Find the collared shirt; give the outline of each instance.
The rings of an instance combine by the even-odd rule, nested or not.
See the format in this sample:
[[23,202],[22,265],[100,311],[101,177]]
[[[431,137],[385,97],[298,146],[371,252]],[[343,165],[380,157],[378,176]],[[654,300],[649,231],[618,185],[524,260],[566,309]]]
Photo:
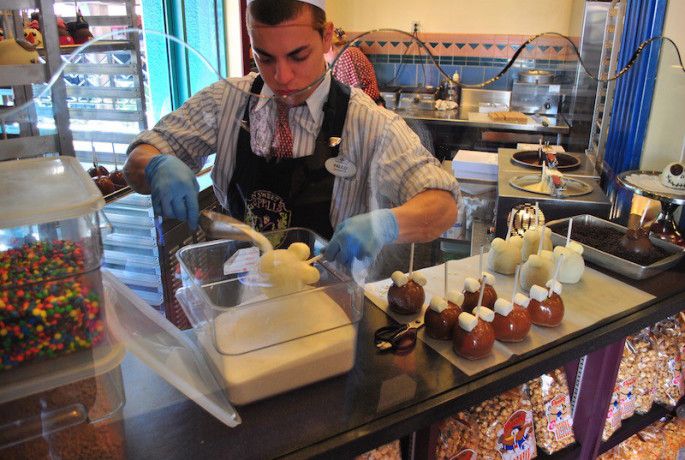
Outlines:
[[[338,155],[356,166],[356,175],[350,179],[335,177],[330,217],[333,228],[348,217],[382,207],[397,207],[421,192],[430,189],[446,190],[453,194],[455,201],[459,199],[459,187],[454,177],[442,169],[438,161],[422,146],[418,137],[397,114],[378,106],[358,88],[352,88]],[[141,143],[151,144],[162,152],[176,155],[196,172],[201,169],[208,155],[217,153],[212,175],[215,194],[222,206],[227,207],[228,187],[235,167],[236,147],[246,104],[251,101],[249,115],[252,142],[259,147],[252,150],[259,155],[268,154],[275,124],[267,121],[276,119],[275,101],[268,99],[257,101],[255,96],[249,97],[249,90],[257,74],[251,74],[245,77],[219,81],[205,88],[192,97],[179,109],[165,116],[151,130],[141,133],[131,145],[129,150]],[[317,136],[323,120],[322,107],[327,97],[331,79],[328,75],[304,105],[290,110],[289,120],[294,142],[293,157],[312,155]]]
[[380,93],[374,68],[372,64],[360,48],[354,46],[350,46],[338,56],[332,69],[333,75],[337,80],[346,84],[352,87],[359,87],[375,101],[380,100]]

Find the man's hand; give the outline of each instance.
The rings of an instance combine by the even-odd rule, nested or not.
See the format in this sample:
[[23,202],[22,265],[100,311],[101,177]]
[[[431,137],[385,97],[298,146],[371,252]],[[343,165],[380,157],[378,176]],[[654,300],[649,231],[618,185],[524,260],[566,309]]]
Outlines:
[[324,251],[325,258],[330,261],[334,260],[349,267],[355,258],[361,260],[376,257],[384,245],[394,242],[397,238],[399,233],[398,222],[393,212],[389,209],[379,209],[372,212],[351,217],[338,225],[330,242]]
[[155,215],[187,221],[189,227],[194,231],[197,227],[199,216],[199,209],[198,196],[199,186],[194,173],[188,166],[175,156],[166,154],[161,154],[153,157],[145,168],[145,177],[150,186],[151,195]]

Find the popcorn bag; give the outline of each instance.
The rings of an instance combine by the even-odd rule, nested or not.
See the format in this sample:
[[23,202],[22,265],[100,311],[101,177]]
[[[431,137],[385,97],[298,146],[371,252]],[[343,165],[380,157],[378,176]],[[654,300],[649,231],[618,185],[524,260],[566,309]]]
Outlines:
[[655,342],[649,328],[645,328],[637,334],[627,339],[627,343],[636,351],[635,361],[637,365],[636,381],[634,386],[635,404],[635,412],[639,414],[645,414],[651,410],[655,398],[657,383],[657,369],[658,355]]
[[435,449],[435,460],[475,460],[477,457],[477,453],[479,438],[478,427],[470,413],[466,412],[460,412],[454,416],[446,418],[438,424],[438,432]]
[[619,368],[616,385],[618,389],[620,415],[622,420],[629,418],[635,413],[635,388],[639,374],[637,368],[636,351],[628,338],[624,343],[624,348],[621,362]]
[[523,386],[519,386],[480,404],[474,408],[473,412],[476,419],[479,432],[479,438],[478,459],[527,460],[537,456],[532,406]]
[[680,326],[674,318],[669,318],[654,325],[653,332],[657,346],[657,383],[655,401],[668,407],[674,407],[683,394],[682,377],[681,373],[680,340]]
[[573,430],[573,421],[567,380],[563,368],[554,370],[528,382],[528,388],[534,416],[535,435],[538,448],[548,454],[552,454],[575,442]]
[[392,442],[381,446],[377,448],[355,457],[355,460],[401,460],[402,458],[399,439]]
[[602,435],[603,441],[607,441],[611,436],[621,425],[620,396],[619,398],[620,390],[617,379],[612,395],[606,418],[605,424]]

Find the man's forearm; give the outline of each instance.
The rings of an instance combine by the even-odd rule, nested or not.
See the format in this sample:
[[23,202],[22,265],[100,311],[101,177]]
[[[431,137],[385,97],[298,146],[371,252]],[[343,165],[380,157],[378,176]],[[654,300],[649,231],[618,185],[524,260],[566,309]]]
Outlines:
[[392,209],[398,222],[399,234],[396,243],[421,242],[431,241],[438,237],[456,221],[457,213],[457,204],[452,194],[448,191],[431,189],[418,194],[401,206]]
[[155,156],[161,153],[158,149],[148,144],[140,144],[131,151],[123,168],[123,172],[128,183],[134,191],[143,194],[150,194],[150,189],[145,176],[145,169],[151,159]]

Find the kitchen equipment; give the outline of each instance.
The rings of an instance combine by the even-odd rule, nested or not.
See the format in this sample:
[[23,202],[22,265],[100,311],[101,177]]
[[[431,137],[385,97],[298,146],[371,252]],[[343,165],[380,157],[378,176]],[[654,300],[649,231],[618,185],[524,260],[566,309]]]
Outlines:
[[[182,295],[177,294],[205,352],[213,364],[218,377],[226,386],[230,402],[244,404],[349,371],[355,363],[357,327],[363,312],[363,293],[361,288],[335,264],[320,260],[313,265],[320,271],[320,280],[314,285],[291,294],[268,297],[254,274],[260,250],[251,242],[223,240],[186,246],[178,252],[183,286]],[[310,230],[292,228],[287,230],[265,233],[275,248],[287,248],[292,242],[308,244],[311,254],[319,254],[327,242]],[[248,260],[257,251],[252,270],[248,267],[240,272],[225,269],[226,260]]]
[[99,213],[104,204],[104,199],[92,180],[75,158],[63,156],[1,162],[0,167],[0,289],[0,321],[3,325],[3,339],[0,343],[0,372],[9,372],[13,369],[39,359],[50,358],[93,347],[105,338],[102,285],[100,270],[102,259],[101,224]]
[[[535,150],[525,150],[523,151],[519,151],[513,154],[512,161],[522,166],[532,168],[541,169],[542,165],[539,159],[539,152]],[[555,154],[558,164],[556,169],[563,170],[570,170],[578,168],[580,164],[580,160],[574,156],[564,153],[559,152]]]
[[545,70],[533,69],[524,70],[518,73],[518,81],[523,83],[542,84],[548,84],[552,82],[553,78],[552,72]]
[[564,176],[564,187],[557,189],[556,195],[551,193],[549,188],[544,187],[540,174],[513,176],[509,181],[511,186],[520,190],[542,195],[554,196],[560,198],[575,197],[589,194],[593,190],[591,185],[580,180]]
[[[650,239],[653,244],[669,253],[668,257],[646,266],[640,265],[608,253],[588,245],[581,243],[584,247],[583,254],[584,259],[629,278],[638,280],[652,277],[676,265],[685,255],[685,251],[679,246],[660,239],[651,235]],[[573,228],[576,229],[578,223],[601,228],[611,228],[623,233],[627,232],[627,228],[612,222],[590,215],[585,214],[552,221],[546,225],[552,230],[552,240],[555,245],[566,245],[566,231],[569,221],[573,220]]]
[[511,103],[512,110],[518,110],[525,113],[543,115],[557,115],[559,106],[561,86],[557,84],[553,84],[553,79],[554,75],[550,71],[534,69],[519,71],[518,81],[513,82],[512,90]]
[[[512,165],[516,169],[507,169],[500,163],[498,179],[498,191],[495,227],[496,227],[495,235],[501,237],[505,236],[508,225],[507,217],[511,209],[520,204],[538,202],[548,221],[583,214],[590,214],[602,218],[608,218],[611,207],[611,202],[603,191],[598,183],[588,177],[584,182],[591,186],[592,191],[587,194],[578,196],[561,198],[545,195],[537,194],[513,187],[510,183],[511,178],[527,173],[523,167]],[[564,176],[573,178],[580,177],[569,174]],[[510,158],[506,158],[507,165],[511,164]]]

